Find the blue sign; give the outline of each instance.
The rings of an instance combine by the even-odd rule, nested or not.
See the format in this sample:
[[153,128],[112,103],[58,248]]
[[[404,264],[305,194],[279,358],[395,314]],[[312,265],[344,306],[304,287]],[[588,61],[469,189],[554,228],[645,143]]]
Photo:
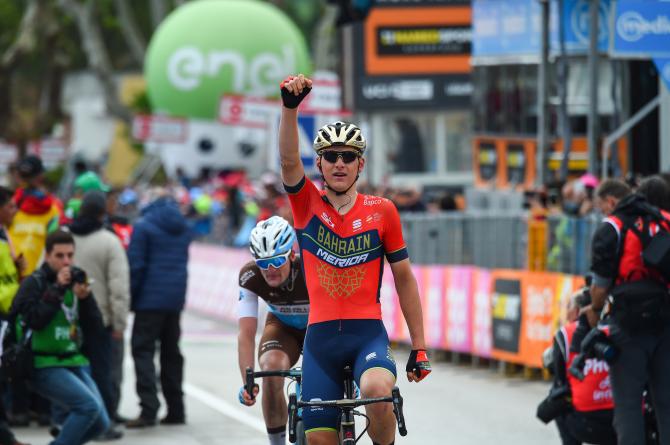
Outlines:
[[[538,55],[540,49],[541,29],[541,9],[538,0],[473,0],[473,46],[472,53],[474,57]],[[586,54],[589,46],[589,0],[563,0],[563,25],[566,51],[571,54]],[[600,5],[598,47],[603,52],[607,51],[609,40],[609,22],[610,0],[601,0]],[[550,1],[550,50],[554,55],[560,51],[558,1]]]
[[315,167],[315,154],[312,147],[313,140],[315,136],[315,115],[298,115],[298,124],[301,159],[306,170],[313,170]]
[[[563,24],[565,39],[566,50],[571,53],[587,53],[590,42],[590,0],[564,0],[564,20]],[[598,47],[601,52],[606,52],[609,44],[610,14],[611,9],[609,0],[601,0],[599,4],[598,31]],[[559,50],[559,46],[558,35],[553,41],[552,39],[552,48],[555,52]]]
[[670,92],[670,58],[654,58],[654,62],[658,70],[659,76],[664,82]]
[[670,57],[670,0],[618,0],[615,17],[613,45],[613,53],[617,55],[628,55],[644,57]]

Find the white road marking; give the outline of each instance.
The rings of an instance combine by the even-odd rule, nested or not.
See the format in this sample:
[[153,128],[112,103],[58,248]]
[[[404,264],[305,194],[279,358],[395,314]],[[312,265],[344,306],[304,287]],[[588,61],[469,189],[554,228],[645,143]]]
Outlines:
[[263,421],[253,416],[242,411],[242,406],[234,405],[188,382],[183,382],[183,390],[188,396],[197,400],[212,409],[228,417],[246,425],[255,430],[265,434],[267,433],[266,427]]

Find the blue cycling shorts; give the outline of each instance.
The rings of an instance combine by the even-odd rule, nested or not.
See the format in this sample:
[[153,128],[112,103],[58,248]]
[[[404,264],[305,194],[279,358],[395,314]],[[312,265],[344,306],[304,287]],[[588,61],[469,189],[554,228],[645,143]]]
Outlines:
[[[384,368],[397,377],[396,367],[389,344],[388,336],[381,320],[336,320],[312,324],[308,327],[304,343],[302,369],[303,381],[301,398],[305,401],[342,399],[344,394],[344,366],[351,366],[356,383],[360,387],[360,378],[365,371],[374,368]],[[341,413],[337,408],[312,407],[303,409],[302,415],[305,431],[316,430],[337,430]]]

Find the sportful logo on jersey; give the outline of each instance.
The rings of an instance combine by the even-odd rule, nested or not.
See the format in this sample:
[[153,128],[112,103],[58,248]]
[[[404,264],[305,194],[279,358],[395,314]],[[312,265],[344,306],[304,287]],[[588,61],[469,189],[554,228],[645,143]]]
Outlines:
[[365,360],[368,361],[369,361],[376,358],[377,356],[376,352],[369,353],[371,354],[366,355]]
[[361,219],[357,219],[353,221],[352,226],[353,230],[356,231],[360,230],[362,227],[362,223]]

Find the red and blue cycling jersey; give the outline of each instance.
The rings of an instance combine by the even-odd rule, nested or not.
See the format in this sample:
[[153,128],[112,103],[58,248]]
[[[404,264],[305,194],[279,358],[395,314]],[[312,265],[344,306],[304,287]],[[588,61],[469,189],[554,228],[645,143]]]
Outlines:
[[303,268],[310,301],[309,325],[320,322],[343,319],[381,319],[381,308],[379,297],[385,255],[390,264],[408,258],[398,211],[389,199],[374,196],[358,194],[354,206],[343,216],[328,202],[324,192],[319,191],[309,179],[304,177],[296,186],[284,186],[288,192],[303,263]]

